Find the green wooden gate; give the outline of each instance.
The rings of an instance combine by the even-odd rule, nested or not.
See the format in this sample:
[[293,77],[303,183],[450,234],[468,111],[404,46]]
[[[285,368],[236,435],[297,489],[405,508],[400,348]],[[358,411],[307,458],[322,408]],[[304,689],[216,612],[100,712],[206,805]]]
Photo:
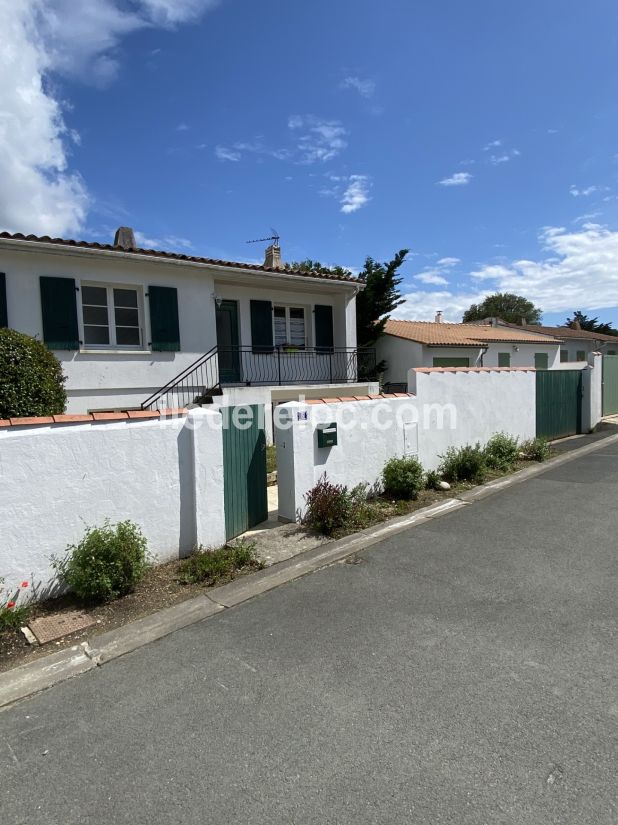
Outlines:
[[618,355],[603,355],[603,416],[618,414]]
[[554,439],[576,434],[581,432],[582,383],[582,370],[543,370],[536,372],[536,428],[537,436],[542,436],[549,439]]
[[264,407],[260,405],[247,405],[239,407],[222,407],[223,425],[224,499],[226,538],[230,539],[243,533],[252,527],[266,520],[268,516],[266,458],[266,443],[264,427]]

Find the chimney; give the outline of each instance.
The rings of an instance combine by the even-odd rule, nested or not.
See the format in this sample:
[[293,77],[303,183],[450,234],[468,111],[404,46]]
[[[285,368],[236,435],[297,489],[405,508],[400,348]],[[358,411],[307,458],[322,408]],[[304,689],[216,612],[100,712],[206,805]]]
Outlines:
[[266,268],[281,269],[285,269],[285,265],[281,259],[281,250],[279,244],[271,244],[265,251],[265,258],[264,265]]
[[521,317],[520,320],[520,324],[522,327],[526,325],[527,323],[527,321],[525,317]]
[[435,323],[442,323],[443,319],[443,315],[442,311],[437,311],[436,315],[435,316]]
[[131,227],[119,227],[115,233],[114,246],[119,246],[126,250],[129,250],[137,248],[134,231]]
[[570,325],[572,329],[579,331],[581,331],[581,324],[579,320],[574,320]]

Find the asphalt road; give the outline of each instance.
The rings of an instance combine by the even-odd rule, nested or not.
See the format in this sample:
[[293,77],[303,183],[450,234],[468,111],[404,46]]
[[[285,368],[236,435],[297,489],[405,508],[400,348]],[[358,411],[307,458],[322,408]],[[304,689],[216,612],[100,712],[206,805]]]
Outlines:
[[2,825],[183,824],[237,823],[263,825],[423,823],[549,825],[618,823],[618,735],[616,573],[618,538],[618,445],[605,445],[600,450],[450,515],[402,533],[362,553],[360,563],[340,563],[186,629],[0,713],[0,819]]

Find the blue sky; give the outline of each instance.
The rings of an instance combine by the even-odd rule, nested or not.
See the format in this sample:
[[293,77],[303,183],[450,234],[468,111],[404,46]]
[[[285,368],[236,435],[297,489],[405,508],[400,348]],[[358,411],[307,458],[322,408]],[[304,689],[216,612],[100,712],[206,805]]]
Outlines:
[[412,251],[404,267],[406,302],[399,315],[428,320],[439,309],[455,321],[470,303],[497,289],[524,293],[544,309],[546,323],[562,322],[576,308],[618,324],[618,8],[611,0],[520,2],[437,0],[386,0],[378,5],[367,0],[260,0],[85,0],[77,6],[67,0],[25,0],[17,13],[11,0],[0,0],[0,20],[9,48],[0,51],[0,212],[0,228],[109,240],[118,224],[134,225],[144,244],[236,260],[260,259],[264,245],[247,246],[245,241],[279,231],[286,261],[308,257],[359,269],[366,255],[385,260],[403,246]]

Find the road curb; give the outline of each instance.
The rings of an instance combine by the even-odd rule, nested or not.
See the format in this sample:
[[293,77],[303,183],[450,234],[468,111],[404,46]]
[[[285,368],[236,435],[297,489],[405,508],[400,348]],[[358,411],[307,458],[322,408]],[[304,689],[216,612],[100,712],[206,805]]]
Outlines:
[[510,487],[542,474],[553,468],[618,442],[618,433],[575,449],[538,465],[526,468],[510,476],[487,483],[452,498],[318,547],[266,569],[213,589],[205,594],[91,638],[88,642],[66,649],[0,674],[0,709],[82,673],[86,672],[190,625],[209,618],[275,588],[326,567],[410,528],[450,514]]

